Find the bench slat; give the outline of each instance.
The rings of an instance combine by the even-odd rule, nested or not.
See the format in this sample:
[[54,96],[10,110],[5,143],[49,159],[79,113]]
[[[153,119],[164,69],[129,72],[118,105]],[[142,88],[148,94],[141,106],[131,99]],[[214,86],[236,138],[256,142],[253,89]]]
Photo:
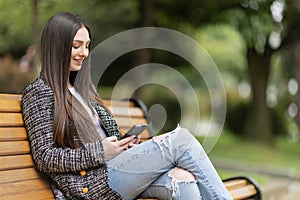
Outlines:
[[20,102],[19,100],[4,100],[0,99],[0,112],[19,112],[21,111]]
[[14,126],[19,127],[24,126],[23,117],[22,119],[22,114],[20,113],[0,113],[0,127],[16,127]]
[[110,106],[117,107],[135,107],[135,104],[131,101],[114,100],[113,100],[103,100],[106,105],[112,107]]
[[244,179],[234,179],[236,180],[232,180],[224,182],[225,187],[229,190],[235,189],[243,187],[247,185],[247,181]]
[[7,142],[0,142],[0,154],[1,156],[10,155],[24,154],[28,154],[30,153],[30,149],[29,142],[27,141],[9,141]]
[[23,140],[27,140],[27,136],[26,129],[23,127],[16,127],[10,128],[4,127],[0,127],[0,142],[3,141],[14,141]]
[[42,177],[40,173],[33,167],[32,168],[20,169],[10,170],[0,171],[0,183],[14,182],[19,181],[33,179],[42,179]]
[[109,108],[111,112],[115,117],[118,116],[125,116],[129,117],[127,116],[138,117],[144,117],[144,113],[143,112],[140,108],[134,107],[109,107]]
[[8,182],[2,184],[1,182],[0,187],[0,191],[4,191],[6,192],[2,194],[5,200],[6,198],[5,199],[6,194],[8,196],[19,194],[23,194],[24,197],[26,194],[26,198],[27,198],[27,194],[25,193],[35,193],[40,190],[50,191],[52,193],[50,189],[50,184],[47,182],[43,180],[35,179],[31,180],[28,180],[12,182],[8,183]]
[[11,94],[1,93],[0,95],[0,99],[3,100],[16,100],[21,101],[21,94]]
[[115,117],[116,120],[118,125],[121,129],[133,127],[132,126],[135,124],[143,123],[147,123],[147,120],[144,118],[140,118],[130,117],[132,118],[124,117],[117,117],[119,116]]
[[31,155],[27,154],[28,155],[22,155],[6,156],[2,156],[0,157],[0,161],[1,165],[0,166],[0,170],[7,170],[16,169],[25,168],[34,167],[34,163]]
[[30,192],[21,193],[15,194],[3,195],[5,196],[0,197],[0,200],[16,200],[20,199],[25,200],[54,200],[54,196],[51,190],[52,189],[43,189],[45,190],[41,190]]
[[256,194],[257,192],[254,186],[252,185],[247,185],[247,186],[240,188],[228,191],[231,193],[231,194],[234,200],[237,200],[246,199]]

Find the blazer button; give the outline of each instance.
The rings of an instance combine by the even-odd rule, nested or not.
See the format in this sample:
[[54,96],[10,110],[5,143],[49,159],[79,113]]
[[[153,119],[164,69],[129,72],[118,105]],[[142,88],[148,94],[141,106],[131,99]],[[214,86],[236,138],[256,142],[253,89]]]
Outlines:
[[81,176],[86,176],[86,171],[85,170],[81,170],[80,173]]
[[82,187],[82,191],[84,194],[88,193],[88,189],[89,188],[85,187],[83,189]]

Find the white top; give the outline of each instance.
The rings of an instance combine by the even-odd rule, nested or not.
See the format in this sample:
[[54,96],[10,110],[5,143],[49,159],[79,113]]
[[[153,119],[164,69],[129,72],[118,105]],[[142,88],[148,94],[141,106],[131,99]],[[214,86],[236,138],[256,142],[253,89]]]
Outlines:
[[107,137],[105,133],[100,124],[100,122],[97,114],[95,110],[92,110],[95,112],[92,112],[92,111],[86,103],[80,94],[76,91],[74,87],[70,87],[72,88],[69,88],[69,90],[74,97],[79,101],[86,110],[88,113],[93,122],[96,126],[98,131],[100,134],[102,138],[106,138]]

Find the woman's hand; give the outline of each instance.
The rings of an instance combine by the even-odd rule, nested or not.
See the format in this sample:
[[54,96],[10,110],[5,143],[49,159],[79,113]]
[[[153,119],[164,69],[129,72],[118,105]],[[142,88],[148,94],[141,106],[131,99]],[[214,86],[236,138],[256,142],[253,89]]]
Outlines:
[[129,148],[135,146],[140,143],[140,135],[139,135],[135,137],[134,138],[128,145],[129,145]]
[[135,139],[135,136],[131,136],[126,138],[119,141],[118,141],[116,136],[110,136],[112,137],[108,137],[103,140],[102,141],[105,156],[107,159],[111,159],[115,157],[123,151],[133,146],[134,145],[136,145],[137,139]]

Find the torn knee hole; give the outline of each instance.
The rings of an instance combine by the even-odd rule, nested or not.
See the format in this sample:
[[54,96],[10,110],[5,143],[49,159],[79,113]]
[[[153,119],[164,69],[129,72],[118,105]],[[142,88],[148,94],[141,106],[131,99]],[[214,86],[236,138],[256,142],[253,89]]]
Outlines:
[[169,175],[170,177],[175,179],[179,181],[195,181],[195,179],[194,175],[190,172],[181,168],[175,167],[177,168],[172,169],[169,173]]

